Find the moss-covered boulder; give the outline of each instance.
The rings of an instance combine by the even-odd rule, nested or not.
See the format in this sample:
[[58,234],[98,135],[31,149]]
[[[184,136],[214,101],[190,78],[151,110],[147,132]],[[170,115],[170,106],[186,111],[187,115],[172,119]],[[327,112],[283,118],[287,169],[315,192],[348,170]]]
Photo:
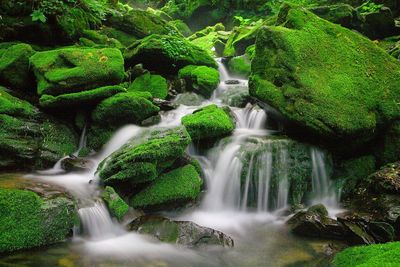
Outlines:
[[80,92],[63,94],[56,96],[45,94],[42,95],[39,100],[40,106],[44,108],[53,108],[76,107],[80,107],[88,105],[95,105],[103,100],[119,93],[127,92],[127,90],[121,86],[115,85],[111,86],[106,86],[90,90],[82,91]]
[[232,133],[235,127],[234,122],[229,113],[231,111],[220,108],[215,105],[212,105],[196,110],[193,114],[187,115],[182,118],[182,123],[188,131],[192,139],[195,141],[220,138],[228,135]]
[[216,69],[205,66],[199,66],[189,65],[179,70],[178,77],[186,81],[186,89],[189,91],[193,91],[204,96],[204,97],[209,98],[212,94],[214,90],[218,87],[220,80],[219,73]]
[[0,253],[10,252],[18,250],[48,245],[64,241],[67,237],[71,236],[74,225],[79,222],[76,205],[72,197],[63,190],[57,187],[44,183],[35,183],[31,180],[11,175],[0,175],[0,182]]
[[356,267],[367,266],[396,266],[400,265],[400,242],[391,242],[393,243],[379,244],[364,246],[352,247],[345,250],[341,252],[336,255],[333,261],[333,267],[343,267],[352,266]]
[[20,89],[26,91],[33,88],[32,83],[34,78],[29,69],[29,59],[35,52],[30,45],[26,44],[17,44],[10,47],[4,51],[0,53],[0,83],[3,85],[9,86],[16,89]]
[[129,204],[134,208],[154,211],[162,209],[169,209],[179,207],[184,205],[188,202],[193,201],[198,197],[202,184],[202,180],[199,175],[194,166],[190,164],[171,171],[160,176],[151,184],[132,198]]
[[322,18],[331,22],[342,25],[344,27],[350,28],[354,28],[358,22],[357,12],[351,5],[347,4],[337,4],[335,5],[331,5],[321,6],[309,8],[310,11]]
[[164,99],[167,97],[168,93],[168,84],[167,80],[163,77],[159,75],[151,75],[150,73],[146,73],[136,78],[130,86],[129,85],[128,91],[137,92],[150,92],[153,97],[155,98]]
[[113,216],[119,220],[122,220],[123,218],[127,213],[129,209],[129,205],[124,201],[112,187],[108,186],[106,186],[101,196],[102,198],[105,202],[112,216]]
[[283,116],[296,125],[296,131],[302,130],[330,141],[340,141],[343,146],[351,143],[352,147],[372,139],[381,126],[389,123],[400,116],[400,108],[398,104],[400,97],[400,66],[398,62],[366,38],[345,28],[322,19],[302,8],[295,8],[285,5],[281,10],[276,27],[265,27],[260,30],[257,40],[255,56],[252,63],[252,74],[250,82],[250,94],[281,112]]
[[114,125],[118,127],[131,123],[138,123],[154,115],[158,114],[159,108],[152,103],[152,97],[150,93],[146,92],[129,92],[125,93],[120,93],[104,100],[92,111],[92,118],[93,122],[100,125]]
[[116,14],[112,16],[107,20],[107,24],[115,29],[120,30],[139,39],[143,38],[152,34],[168,35],[172,35],[181,36],[179,31],[172,25],[168,23],[163,19],[156,15],[150,12],[143,10],[136,9],[132,9],[125,13],[120,14]]
[[158,35],[154,34],[132,44],[127,50],[124,55],[127,66],[133,66],[140,63],[144,64],[145,68],[163,73],[177,73],[178,70],[188,65],[202,65],[216,68],[216,64],[214,60],[207,52],[191,43],[183,38],[179,37],[164,35]]
[[0,87],[0,169],[27,169],[48,167],[64,156],[72,153],[76,150],[78,142],[78,138],[75,132],[64,123],[54,119],[40,112],[28,102],[19,99],[13,96],[6,90]]
[[81,34],[79,41],[83,46],[95,48],[106,48],[104,47],[112,48],[116,48],[121,49],[125,47],[120,41],[112,37],[110,37],[105,34],[100,32],[101,31],[89,30],[84,30]]
[[248,26],[235,27],[229,37],[226,43],[225,50],[224,48],[223,56],[228,57],[239,56],[244,54],[249,46],[254,45],[256,41],[256,37],[259,29],[263,24],[262,20]]
[[[113,154],[101,164],[98,171],[101,179],[107,185],[113,185],[117,186],[125,184],[133,190],[135,185],[146,183],[155,180],[162,171],[169,167],[180,157],[184,154],[184,152],[191,141],[190,137],[184,127],[161,131],[159,130],[151,132],[149,135],[132,141]],[[102,165],[106,166],[104,169]]]
[[245,55],[234,57],[230,59],[228,63],[228,67],[230,71],[233,75],[237,75],[237,76],[246,78],[250,75],[251,71],[251,61],[247,55],[245,53]]
[[396,194],[400,193],[400,162],[395,162],[397,163],[392,163],[388,164],[383,167],[378,171],[372,174],[362,181],[363,187],[368,189],[371,192],[379,194],[382,193],[392,194]]
[[215,24],[217,25],[207,27],[204,29],[195,33],[188,38],[192,43],[206,50],[210,55],[215,56],[222,56],[223,51],[225,47],[225,44],[228,38],[229,34],[228,32],[225,32],[225,26],[221,23]]
[[69,48],[62,48],[64,49],[52,50],[43,52],[39,52],[33,55],[30,59],[30,63],[37,79],[37,91],[39,95],[47,94],[55,96],[62,94],[79,92],[107,85],[119,84],[125,76],[124,71],[124,61],[121,53],[118,49],[110,48],[101,49]]

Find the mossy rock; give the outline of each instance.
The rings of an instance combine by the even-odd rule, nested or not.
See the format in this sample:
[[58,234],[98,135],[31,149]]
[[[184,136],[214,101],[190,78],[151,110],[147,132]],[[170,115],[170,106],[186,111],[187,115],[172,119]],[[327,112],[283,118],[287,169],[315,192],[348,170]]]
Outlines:
[[386,129],[383,133],[381,138],[379,139],[375,153],[378,163],[381,166],[393,162],[400,161],[400,121],[396,121]]
[[204,29],[195,33],[188,38],[192,43],[206,50],[210,55],[215,56],[222,56],[222,53],[225,47],[225,44],[227,40],[226,36],[223,34],[226,34],[224,25],[221,23],[215,24],[217,25],[207,27]]
[[281,10],[276,27],[263,27],[259,33],[256,45],[256,54],[252,62],[252,74],[250,82],[250,94],[279,111],[288,120],[296,125],[296,132],[303,131],[333,143],[336,148],[340,139],[342,147],[349,150],[374,138],[376,132],[380,130],[382,126],[389,123],[400,116],[400,107],[397,103],[400,98],[400,66],[397,61],[379,48],[373,42],[358,34],[340,26],[321,19],[312,13],[302,8],[294,8],[286,4]]
[[102,194],[102,198],[105,202],[106,203],[109,210],[112,215],[113,216],[119,220],[122,220],[124,216],[125,216],[129,209],[129,205],[118,195],[112,187],[108,186],[106,186]]
[[120,41],[114,38],[110,37],[105,34],[100,32],[100,31],[89,30],[85,30],[81,33],[81,37],[79,39],[80,43],[85,46],[89,47],[98,48],[103,48],[105,47],[122,49],[124,46]]
[[199,47],[198,47],[181,37],[170,36],[166,35],[158,35],[154,34],[132,44],[124,54],[125,60],[127,66],[134,66],[137,64],[142,63],[146,69],[157,71],[160,73],[170,73],[174,74],[178,72],[178,70],[188,65],[202,65],[217,68],[217,66],[213,58],[205,51]]
[[[106,185],[114,185],[118,186],[127,182],[130,187],[152,181],[165,169],[171,166],[177,159],[183,155],[187,147],[191,141],[190,137],[184,127],[174,129],[153,131],[148,135],[138,139],[133,140],[116,152],[98,166],[99,176]],[[106,163],[106,168],[101,167]]]
[[99,30],[100,33],[105,35],[109,38],[111,38],[119,41],[122,45],[126,46],[126,47],[130,45],[134,42],[138,40],[139,39],[123,31],[115,29],[111,27],[102,26]]
[[179,207],[184,205],[188,202],[196,200],[200,192],[202,181],[194,166],[190,165],[186,165],[186,166],[176,169],[162,175],[146,188],[137,194],[131,199],[130,204],[134,208],[154,211],[162,209],[169,209]]
[[64,49],[53,50],[42,52],[38,52],[29,59],[38,82],[37,89],[39,95],[47,94],[55,96],[67,93],[74,93],[107,85],[117,84],[121,83],[125,76],[124,69],[124,61],[121,53],[118,49],[110,48],[101,49],[83,48],[62,48]]
[[146,73],[136,78],[130,86],[129,85],[128,91],[137,92],[149,92],[155,98],[165,99],[167,97],[168,93],[168,84],[167,80],[163,77],[159,75],[151,75],[150,73]]
[[41,113],[33,106],[29,103],[13,96],[3,88],[0,87],[0,122],[2,126],[0,129],[0,170],[11,169],[18,170],[49,167],[56,162],[63,156],[71,154],[76,150],[78,142],[78,137],[71,127],[60,121]]
[[32,74],[29,69],[29,59],[35,52],[29,44],[16,44],[6,49],[1,53],[0,58],[0,82],[4,85],[10,86],[12,88],[23,90],[24,92],[28,92],[32,89],[32,85],[34,78]]
[[90,90],[83,91],[74,93],[64,94],[56,96],[49,95],[45,94],[41,96],[39,101],[41,107],[46,108],[56,108],[73,107],[77,107],[89,105],[95,105],[103,100],[119,93],[127,92],[127,90],[121,86],[115,85],[113,86],[106,86]]
[[207,140],[219,138],[226,136],[232,133],[235,127],[234,121],[230,116],[229,111],[227,111],[214,105],[210,105],[197,110],[193,114],[187,115],[182,118],[182,123],[188,131],[193,141],[197,141],[206,139]]
[[244,54],[249,46],[254,45],[256,41],[256,37],[259,29],[262,25],[262,21],[258,21],[253,25],[247,26],[235,27],[230,35],[228,40],[227,40],[225,48],[223,52],[223,57],[229,57],[240,56]]
[[107,24],[115,29],[122,31],[139,39],[146,37],[153,34],[168,35],[182,36],[178,30],[172,25],[158,16],[150,12],[143,10],[133,9],[125,13],[112,16],[107,20]]
[[345,250],[341,252],[336,255],[333,261],[333,267],[344,267],[351,266],[358,267],[388,266],[392,267],[400,265],[400,242],[391,242],[393,243],[379,244],[364,246],[352,247]]
[[246,78],[250,75],[251,71],[251,62],[247,55],[246,54],[241,56],[231,58],[228,63],[228,67],[230,71],[233,75],[237,75],[237,76]]
[[150,93],[146,92],[128,92],[124,93],[120,93],[106,99],[99,103],[92,113],[92,119],[95,124],[102,125],[119,127],[131,123],[138,123],[154,115],[158,114],[159,108],[152,103],[152,97]]
[[168,24],[174,27],[185,37],[190,37],[188,36],[192,35],[192,31],[191,30],[185,22],[181,20],[172,20],[174,21],[169,21]]
[[334,23],[339,24],[344,27],[350,28],[354,28],[357,21],[357,14],[355,9],[351,5],[347,4],[338,4],[334,5],[328,5],[309,8],[310,11],[322,18],[329,21]]
[[2,253],[54,244],[55,243],[64,241],[67,237],[71,236],[74,225],[79,221],[75,202],[68,194],[61,189],[44,183],[37,184],[22,178],[9,175],[2,175],[0,178],[0,245],[0,252]]
[[379,170],[366,178],[362,182],[363,188],[367,188],[370,192],[377,194],[400,194],[400,162],[394,162],[396,163],[391,163],[384,166]]
[[209,98],[212,94],[214,90],[218,87],[220,80],[219,73],[216,69],[205,66],[199,66],[189,65],[179,70],[178,77],[186,81],[186,86],[188,91],[193,91],[204,96],[204,97]]

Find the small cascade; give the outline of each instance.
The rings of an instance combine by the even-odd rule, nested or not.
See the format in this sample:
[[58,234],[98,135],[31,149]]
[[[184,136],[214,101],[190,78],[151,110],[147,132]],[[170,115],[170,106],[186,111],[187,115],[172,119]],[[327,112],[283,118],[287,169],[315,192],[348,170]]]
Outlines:
[[250,104],[248,104],[244,109],[240,109],[235,112],[236,117],[237,121],[237,129],[246,129],[257,130],[264,129],[265,126],[267,122],[267,116],[265,112],[261,109],[255,108]]
[[312,203],[314,204],[321,203],[330,208],[338,208],[339,191],[336,190],[328,173],[328,160],[325,152],[315,147],[311,147],[312,169],[312,190],[314,195]]
[[76,152],[73,153],[73,157],[74,156],[78,157],[82,149],[86,148],[87,140],[87,133],[86,135],[87,129],[87,124],[85,124],[82,130],[82,131],[79,142],[79,146]]
[[227,69],[222,61],[222,58],[218,58],[217,61],[218,66],[218,70],[220,74],[220,81],[223,82],[223,83],[231,78],[229,74]]

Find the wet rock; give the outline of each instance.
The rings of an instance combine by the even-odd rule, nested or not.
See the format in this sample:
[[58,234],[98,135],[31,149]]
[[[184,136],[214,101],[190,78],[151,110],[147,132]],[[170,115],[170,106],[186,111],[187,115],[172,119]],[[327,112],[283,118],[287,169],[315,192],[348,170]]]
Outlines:
[[310,208],[306,211],[301,211],[297,213],[287,221],[287,223],[293,233],[303,236],[323,238],[344,239],[346,238],[347,231],[343,224],[334,219],[328,217],[325,207],[319,205]]
[[61,161],[61,167],[66,171],[75,171],[73,172],[85,171],[89,170],[94,167],[94,162],[84,158],[74,157],[76,156],[71,156],[66,158]]
[[374,173],[368,177],[366,183],[370,190],[376,193],[385,193],[400,194],[400,162],[396,162],[394,163],[388,164],[380,169],[380,170]]
[[195,93],[189,92],[191,93],[186,93],[178,94],[174,100],[174,104],[175,103],[179,105],[194,106],[198,106],[202,104],[205,100],[206,99],[202,96]]
[[250,103],[254,102],[252,98],[250,97],[249,92],[247,86],[239,85],[232,85],[234,86],[230,86],[228,90],[223,91],[221,97],[222,103],[233,107],[237,107],[242,108],[246,107],[247,104]]
[[176,109],[178,106],[178,104],[174,103],[174,102],[157,98],[154,98],[153,101],[153,103],[159,107],[161,111],[168,111]]
[[151,117],[150,117],[144,120],[140,123],[141,125],[142,126],[146,127],[155,125],[161,122],[161,117],[160,115],[156,115]]
[[400,33],[400,28],[396,27],[394,18],[391,10],[387,7],[381,7],[379,11],[361,14],[362,23],[361,28],[361,32],[367,36],[372,39],[381,39],[390,36],[396,35]]
[[224,83],[228,85],[235,85],[240,84],[240,81],[238,80],[226,80]]
[[154,216],[142,216],[129,224],[128,228],[132,231],[136,231],[140,233],[153,235],[154,236],[161,241],[171,243],[182,245],[188,247],[220,246],[225,247],[233,247],[234,243],[233,239],[221,232],[205,227],[200,226],[192,222],[186,221],[174,221],[166,218]]

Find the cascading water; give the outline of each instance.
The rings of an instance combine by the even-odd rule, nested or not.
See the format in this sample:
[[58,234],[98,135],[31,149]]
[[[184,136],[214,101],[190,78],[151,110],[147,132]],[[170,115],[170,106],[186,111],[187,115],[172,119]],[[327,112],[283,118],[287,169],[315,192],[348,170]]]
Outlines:
[[[255,220],[276,221],[277,217],[271,214],[276,211],[286,208],[289,204],[300,203],[306,198],[307,181],[311,183],[309,190],[314,192],[311,203],[320,202],[335,207],[336,200],[326,167],[326,157],[321,150],[305,146],[288,139],[275,136],[276,130],[267,128],[267,114],[256,106],[248,104],[245,108],[231,108],[236,118],[236,128],[232,136],[222,140],[204,155],[200,155],[192,145],[188,152],[198,159],[203,169],[207,190],[199,208],[179,217],[230,233],[230,229],[242,230],[242,225]],[[114,255],[135,256],[153,255],[154,251],[163,252],[170,257],[175,255],[181,257],[188,256],[191,263],[195,255],[169,245],[156,243],[136,234],[126,232],[121,224],[112,220],[105,205],[99,196],[98,178],[95,173],[100,162],[133,138],[144,134],[149,129],[136,126],[126,126],[117,132],[98,154],[87,158],[93,163],[91,168],[84,172],[75,172],[65,173],[61,167],[61,161],[51,170],[43,171],[29,177],[43,179],[61,185],[70,191],[78,199],[82,230],[77,232],[76,240],[83,242],[84,249],[97,255]],[[247,90],[247,81],[235,79],[229,75],[221,60],[217,60],[222,82],[210,100],[203,102],[202,106],[214,103],[218,105],[222,103],[223,96],[233,88]],[[178,127],[183,116],[191,113],[201,106],[187,106],[182,105],[176,109],[161,114],[161,122],[151,128]],[[85,146],[86,139],[84,127],[79,149],[75,155]],[[236,84],[226,84],[225,82],[232,79],[237,80]]]

